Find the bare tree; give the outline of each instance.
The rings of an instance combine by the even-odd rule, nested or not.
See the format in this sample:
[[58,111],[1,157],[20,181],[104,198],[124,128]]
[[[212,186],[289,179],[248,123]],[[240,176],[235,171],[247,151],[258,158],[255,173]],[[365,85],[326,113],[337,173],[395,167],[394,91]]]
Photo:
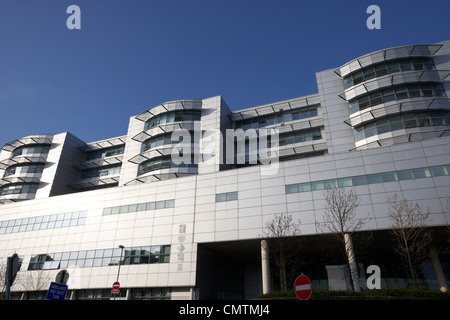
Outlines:
[[361,229],[366,222],[367,218],[361,219],[357,219],[357,208],[360,202],[360,198],[351,190],[346,191],[345,189],[338,187],[336,188],[328,189],[325,195],[325,213],[323,222],[316,222],[317,229],[325,233],[329,232],[337,236],[345,251],[347,263],[349,269],[350,283],[353,291],[360,291],[358,271],[357,272],[356,260],[353,248],[352,239],[352,233]]
[[265,240],[263,244],[269,247],[269,257],[276,265],[279,271],[280,289],[287,290],[286,267],[287,262],[294,256],[298,254],[299,248],[299,241],[294,237],[300,235],[300,221],[296,222],[293,221],[292,215],[284,213],[276,216],[271,220],[266,223],[266,227],[267,231],[262,235]]
[[405,260],[412,278],[414,287],[417,287],[417,277],[416,270],[417,266],[427,258],[428,254],[428,247],[432,240],[432,231],[426,227],[426,223],[429,219],[429,210],[422,212],[422,209],[417,202],[413,204],[405,199],[400,200],[395,193],[392,197],[388,197],[389,211],[389,216],[393,221],[392,232],[396,241],[395,251]]
[[0,300],[1,300],[5,299],[6,285],[6,271],[7,267],[6,263],[2,261],[2,262],[0,265]]
[[42,291],[47,290],[51,282],[51,278],[47,271],[41,270],[34,270],[26,273],[22,273],[20,277],[20,281],[19,285],[26,291]]
[[[12,287],[18,290],[31,291],[42,291],[47,289],[51,282],[51,278],[49,274],[42,270],[32,271],[30,272],[24,271],[19,271]],[[0,263],[0,300],[3,300],[5,298],[6,282],[6,262]]]

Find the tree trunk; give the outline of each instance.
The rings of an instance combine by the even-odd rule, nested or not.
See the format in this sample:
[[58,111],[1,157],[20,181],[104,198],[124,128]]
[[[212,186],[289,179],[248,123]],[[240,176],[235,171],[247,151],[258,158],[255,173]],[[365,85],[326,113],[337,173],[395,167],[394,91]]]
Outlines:
[[344,236],[346,255],[347,253],[347,260],[349,268],[349,273],[350,281],[352,288],[352,290],[356,292],[360,292],[361,291],[359,283],[359,279],[356,261],[352,242],[351,235],[345,232]]

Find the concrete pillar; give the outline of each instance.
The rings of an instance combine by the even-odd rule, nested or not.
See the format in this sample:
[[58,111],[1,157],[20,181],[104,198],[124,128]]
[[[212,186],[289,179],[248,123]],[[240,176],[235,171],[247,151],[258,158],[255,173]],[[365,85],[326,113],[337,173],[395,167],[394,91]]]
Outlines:
[[357,267],[356,260],[353,247],[351,235],[349,234],[344,234],[345,247],[349,264],[351,276],[353,280],[353,285],[355,293],[356,292],[360,292],[361,290],[359,282],[359,277]]
[[268,240],[261,240],[261,254],[262,272],[262,276],[263,294],[267,294],[271,292],[271,288],[270,266]]
[[440,291],[445,292],[447,291],[447,284],[444,272],[443,271],[435,245],[433,245],[430,249],[429,255],[437,278],[438,284]]

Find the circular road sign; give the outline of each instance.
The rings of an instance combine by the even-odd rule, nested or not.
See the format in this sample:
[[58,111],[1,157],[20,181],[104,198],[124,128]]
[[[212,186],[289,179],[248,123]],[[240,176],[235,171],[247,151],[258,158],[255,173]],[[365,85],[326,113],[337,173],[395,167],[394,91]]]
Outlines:
[[120,283],[116,281],[117,282],[114,282],[112,287],[114,287],[112,288],[116,290],[119,289],[120,285]]
[[309,299],[312,293],[312,287],[310,279],[306,276],[305,275],[301,275],[295,280],[294,289],[294,290],[297,296],[300,300],[305,300]]

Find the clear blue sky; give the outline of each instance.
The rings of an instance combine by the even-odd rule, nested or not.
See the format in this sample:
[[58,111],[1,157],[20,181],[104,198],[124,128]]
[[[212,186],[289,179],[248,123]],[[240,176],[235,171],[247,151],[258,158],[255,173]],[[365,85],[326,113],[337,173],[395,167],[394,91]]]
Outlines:
[[[0,0],[0,146],[7,142],[30,134],[70,132],[87,142],[126,134],[129,118],[148,108],[170,100],[186,98],[203,98],[222,95],[232,110],[245,108],[318,92],[314,73],[339,66],[361,55],[384,48],[401,45],[431,43],[450,39],[450,0],[410,1],[365,1],[209,0]],[[372,3],[381,7],[381,30],[366,29],[366,9]],[[67,7],[73,3],[81,8],[81,30],[67,30]]]

